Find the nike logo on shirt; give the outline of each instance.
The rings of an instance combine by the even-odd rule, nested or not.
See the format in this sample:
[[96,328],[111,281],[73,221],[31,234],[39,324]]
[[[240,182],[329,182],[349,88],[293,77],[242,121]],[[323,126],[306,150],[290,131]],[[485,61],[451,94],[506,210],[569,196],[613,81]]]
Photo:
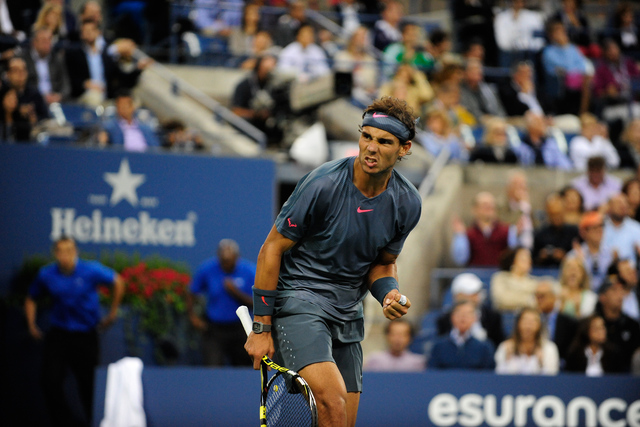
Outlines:
[[287,218],[287,220],[290,228],[291,227],[297,227],[297,224],[293,224],[290,220],[290,218]]
[[358,213],[362,213],[369,212],[373,211],[373,209],[367,209],[365,210],[360,208],[362,207],[358,207],[357,210]]

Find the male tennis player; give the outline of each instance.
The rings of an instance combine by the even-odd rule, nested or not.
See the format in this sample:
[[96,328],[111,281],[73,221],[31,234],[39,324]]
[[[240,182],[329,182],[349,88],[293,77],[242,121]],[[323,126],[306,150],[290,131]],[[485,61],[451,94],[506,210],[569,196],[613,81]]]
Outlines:
[[326,163],[302,178],[291,196],[282,209],[259,254],[254,289],[254,332],[248,337],[245,348],[254,361],[254,368],[259,369],[261,357],[266,354],[283,366],[297,371],[309,383],[317,402],[320,426],[355,426],[362,383],[363,300],[369,290],[380,303],[385,316],[390,319],[398,318],[406,314],[411,304],[398,290],[396,259],[408,234],[418,222],[421,210],[421,199],[414,186],[394,169],[394,165],[409,153],[415,132],[414,118],[404,101],[388,97],[374,102],[364,111],[358,156]]

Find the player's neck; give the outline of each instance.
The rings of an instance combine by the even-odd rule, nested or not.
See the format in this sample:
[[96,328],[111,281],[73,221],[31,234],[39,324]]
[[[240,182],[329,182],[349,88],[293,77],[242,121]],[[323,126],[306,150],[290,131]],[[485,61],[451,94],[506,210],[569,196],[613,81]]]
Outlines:
[[357,159],[354,165],[353,183],[365,197],[372,198],[377,196],[386,190],[393,169],[391,168],[378,174],[369,174],[363,171]]

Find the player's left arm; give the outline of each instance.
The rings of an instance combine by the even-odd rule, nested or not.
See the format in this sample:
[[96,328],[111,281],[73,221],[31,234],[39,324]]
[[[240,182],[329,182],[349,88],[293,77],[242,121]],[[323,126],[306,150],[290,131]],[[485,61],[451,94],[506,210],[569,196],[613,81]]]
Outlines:
[[104,317],[100,323],[100,328],[108,328],[116,320],[119,307],[125,292],[125,284],[123,279],[120,275],[116,273],[114,277],[113,284],[113,298],[109,313]]
[[[396,261],[398,256],[384,251],[382,251],[376,260],[371,266],[368,277],[368,286],[370,290],[375,295],[372,285],[381,279],[387,282],[391,278],[397,282],[397,266]],[[399,318],[406,315],[411,305],[410,301],[405,295],[406,301],[405,305],[400,305],[400,300],[402,296],[398,289],[391,289],[384,297],[382,304],[383,314],[389,319]],[[380,286],[380,281],[374,286]]]

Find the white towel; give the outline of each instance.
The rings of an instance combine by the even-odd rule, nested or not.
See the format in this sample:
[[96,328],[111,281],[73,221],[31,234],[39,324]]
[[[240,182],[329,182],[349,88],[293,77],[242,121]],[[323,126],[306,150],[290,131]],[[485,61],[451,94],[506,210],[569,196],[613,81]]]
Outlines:
[[139,358],[131,357],[126,357],[108,366],[104,417],[100,425],[102,427],[146,427],[146,418],[143,406],[143,392],[141,374],[142,374],[143,364]]

